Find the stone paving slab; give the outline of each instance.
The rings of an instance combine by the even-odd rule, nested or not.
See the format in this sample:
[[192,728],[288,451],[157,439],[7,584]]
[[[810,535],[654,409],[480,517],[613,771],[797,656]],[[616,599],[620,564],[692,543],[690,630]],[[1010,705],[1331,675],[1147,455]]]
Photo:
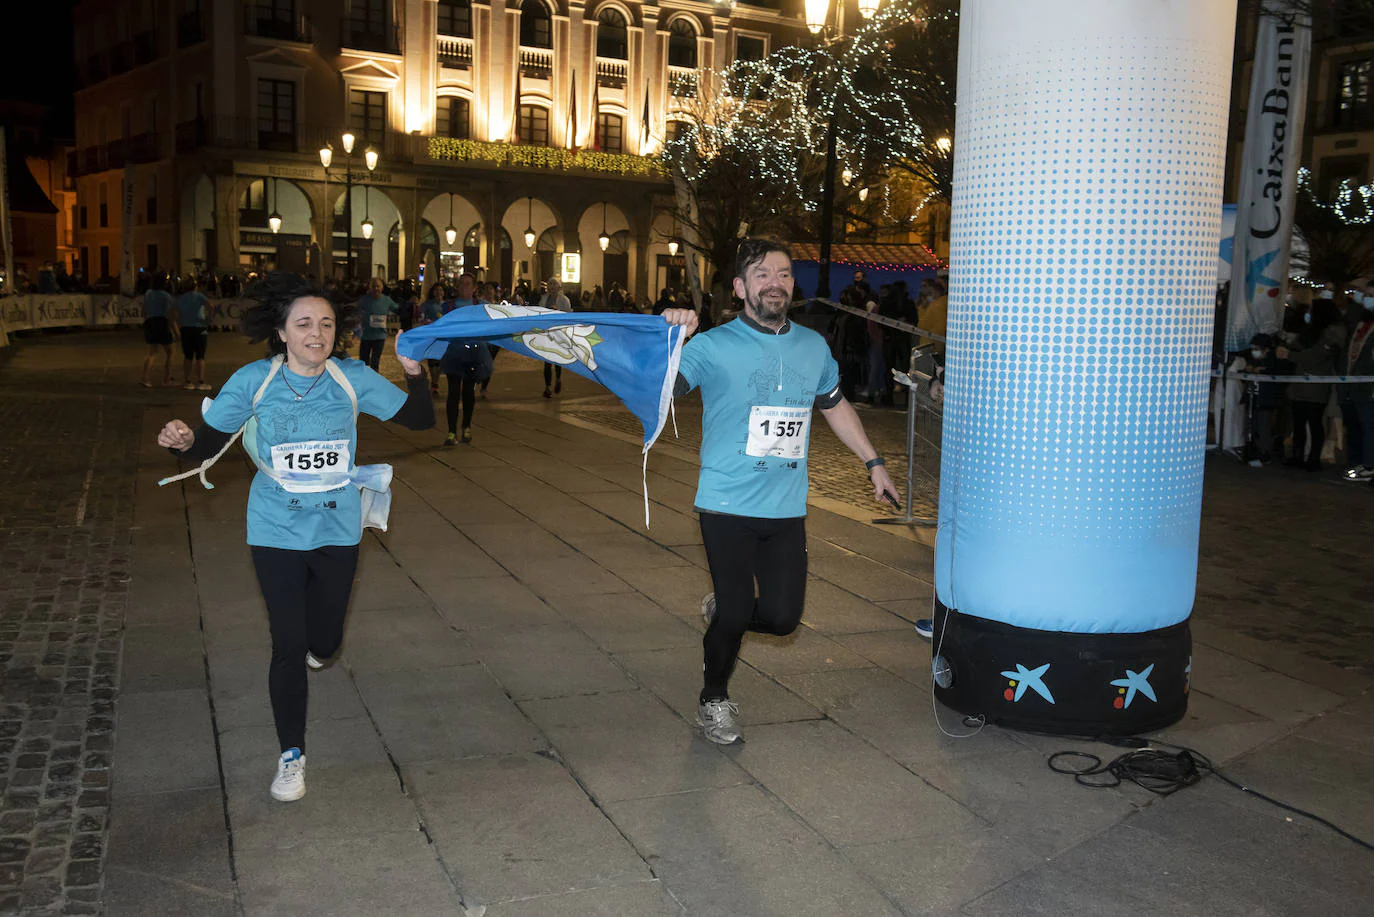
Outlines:
[[[508,914],[843,914],[1356,913],[1371,896],[1367,854],[1327,830],[1211,780],[1163,800],[1132,787],[1093,791],[1047,769],[1047,755],[1064,747],[1115,755],[1106,745],[968,727],[930,702],[929,648],[909,626],[929,611],[931,554],[921,537],[814,508],[809,520],[811,571],[805,629],[789,640],[751,640],[733,685],[747,741],[721,750],[693,729],[699,673],[700,596],[710,588],[689,497],[695,474],[690,453],[657,449],[649,464],[654,523],[644,530],[638,445],[560,420],[559,410],[613,412],[588,383],[570,379],[563,399],[543,402],[535,374],[503,360],[511,381],[479,409],[475,445],[443,450],[437,436],[363,422],[360,456],[395,464],[397,505],[390,534],[368,536],[342,657],[310,680],[309,796],[287,807],[267,798],[276,749],[266,691],[267,625],[241,532],[250,467],[238,452],[212,474],[217,489],[150,487],[170,464],[150,439],[167,415],[191,416],[199,396],[105,385],[90,404],[89,354],[56,376],[32,361],[23,368],[61,395],[23,414],[0,366],[0,416],[25,433],[0,443],[5,473],[31,474],[27,442],[73,405],[109,443],[114,458],[90,494],[88,526],[77,526],[74,490],[40,501],[30,488],[1,510],[0,531],[24,533],[29,550],[0,558],[0,644],[7,670],[0,724],[0,909],[143,914],[411,913]],[[1370,596],[1350,545],[1368,543],[1371,519],[1350,513],[1350,489],[1305,479],[1278,495],[1272,480],[1209,464],[1191,712],[1163,737],[1195,745],[1243,781],[1370,834]],[[210,760],[216,771],[203,788],[143,793],[173,730],[194,775]],[[1253,526],[1256,493],[1315,528],[1311,546],[1295,550]],[[812,470],[822,492],[863,471],[821,456]],[[68,353],[117,336],[75,335],[49,352]],[[60,687],[44,653],[67,633]],[[132,725],[111,742],[114,697]],[[1287,554],[1248,579],[1239,573],[1280,548]],[[216,336],[224,366],[248,352]],[[69,450],[72,475],[85,473],[79,441]],[[52,730],[46,748],[33,743],[35,726]],[[176,829],[152,834],[180,806]]]

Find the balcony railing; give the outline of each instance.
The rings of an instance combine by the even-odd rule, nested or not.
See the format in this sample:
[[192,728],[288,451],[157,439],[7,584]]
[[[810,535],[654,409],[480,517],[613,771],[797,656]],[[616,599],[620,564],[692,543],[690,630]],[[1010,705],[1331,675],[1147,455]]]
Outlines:
[[553,51],[550,49],[521,46],[519,50],[520,68],[522,75],[540,78],[548,78],[552,72],[553,64]]
[[314,40],[312,23],[306,15],[282,16],[269,7],[249,6],[245,8],[245,33],[250,36],[298,43],[311,44]]
[[697,94],[697,82],[698,74],[696,69],[686,67],[668,66],[668,79],[670,91],[673,97],[680,98],[695,98]]
[[184,48],[198,43],[205,39],[200,10],[194,10],[180,15],[178,22],[178,46]]
[[194,119],[176,124],[175,135],[176,150],[178,154],[187,154],[207,145],[209,137],[208,123],[206,119]]
[[110,75],[116,75],[126,72],[133,67],[133,42],[125,41],[112,46],[110,53]]
[[104,164],[107,169],[119,169],[125,165],[127,157],[127,142],[121,139],[107,143],[104,149]]
[[130,138],[127,142],[127,155],[130,162],[137,163],[147,163],[155,161],[159,158],[158,151],[158,136],[152,132],[146,132]]
[[386,53],[399,53],[399,45],[397,31],[394,25],[383,27],[379,30],[357,28],[345,22],[343,34],[343,48]]
[[506,168],[513,167],[557,171],[582,170],[657,179],[666,179],[666,173],[658,158],[582,150],[578,151],[534,145],[499,143],[441,137],[418,137],[410,139],[421,144],[414,161],[456,164],[471,164]]
[[133,42],[133,56],[134,66],[140,66],[152,62],[158,56],[157,39],[156,32],[148,31],[136,35]]
[[468,38],[440,35],[436,37],[437,56],[441,65],[457,69],[470,69],[472,65],[473,53],[473,40]]
[[[297,153],[307,155],[311,164],[318,165],[317,150],[326,143],[332,143],[335,149],[334,165],[342,165],[344,158],[339,139],[345,125],[298,124],[290,131],[264,130],[256,118],[242,117],[238,118],[206,118],[182,122],[176,126],[176,146],[178,154],[186,154],[207,148]],[[407,135],[392,131],[382,131],[367,136],[356,126],[357,143],[353,156],[355,170],[364,170],[362,152],[370,146],[382,156],[382,170],[390,163],[413,161],[413,151],[417,145],[411,143]]]
[[597,80],[600,85],[611,87],[619,87],[624,86],[628,78],[629,61],[618,59],[597,57],[596,62],[596,68]]

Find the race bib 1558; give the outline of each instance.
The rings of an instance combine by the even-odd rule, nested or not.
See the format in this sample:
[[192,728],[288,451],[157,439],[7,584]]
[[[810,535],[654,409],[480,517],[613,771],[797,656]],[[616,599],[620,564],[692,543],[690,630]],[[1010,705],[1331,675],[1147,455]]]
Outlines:
[[273,446],[271,450],[273,474],[286,491],[296,493],[310,493],[331,490],[348,483],[350,468],[350,440],[332,440],[289,443]]

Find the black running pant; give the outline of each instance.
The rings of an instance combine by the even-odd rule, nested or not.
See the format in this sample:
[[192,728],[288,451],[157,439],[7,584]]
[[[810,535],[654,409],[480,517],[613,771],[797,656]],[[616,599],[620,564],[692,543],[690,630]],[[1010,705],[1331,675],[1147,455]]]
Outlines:
[[374,370],[378,370],[381,357],[387,342],[386,338],[374,340],[361,339],[359,349],[359,359]]
[[715,591],[716,611],[703,639],[704,655],[704,682],[701,701],[728,698],[728,684],[746,631],[784,636],[793,632],[802,618],[807,570],[805,518],[769,519],[700,512],[700,525]]
[[308,689],[305,656],[308,650],[321,660],[334,656],[342,641],[345,618],[360,549],[355,546],[328,546],[305,551],[253,546],[250,551],[269,615],[272,649],[269,673],[269,692],[281,751],[298,747],[304,752]]
[[[1325,442],[1324,417],[1327,403],[1292,401],[1290,405],[1293,419],[1293,460],[1311,465],[1318,465]],[[1310,458],[1307,450],[1310,433]]]
[[448,429],[451,434],[457,435],[460,404],[462,413],[462,427],[465,429],[471,426],[475,406],[476,380],[452,373],[447,374],[448,388],[446,405]]
[[561,383],[562,366],[545,362],[543,368],[543,373],[546,389],[551,389],[556,374],[557,380]]

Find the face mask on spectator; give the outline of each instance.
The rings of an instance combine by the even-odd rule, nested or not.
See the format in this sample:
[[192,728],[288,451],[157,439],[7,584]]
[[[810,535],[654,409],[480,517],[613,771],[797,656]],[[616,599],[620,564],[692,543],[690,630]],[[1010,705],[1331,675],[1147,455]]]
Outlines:
[[1259,360],[1263,359],[1265,355],[1264,351],[1260,349],[1256,348],[1252,348],[1250,352],[1252,359]]
[[1303,320],[1304,324],[1312,324],[1312,313],[1308,312],[1304,313]]

